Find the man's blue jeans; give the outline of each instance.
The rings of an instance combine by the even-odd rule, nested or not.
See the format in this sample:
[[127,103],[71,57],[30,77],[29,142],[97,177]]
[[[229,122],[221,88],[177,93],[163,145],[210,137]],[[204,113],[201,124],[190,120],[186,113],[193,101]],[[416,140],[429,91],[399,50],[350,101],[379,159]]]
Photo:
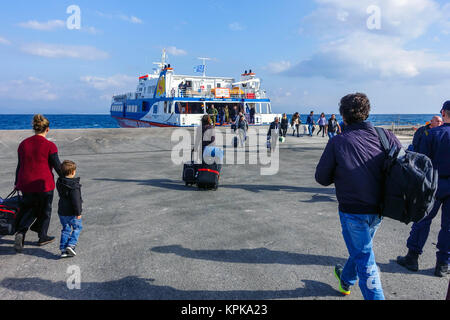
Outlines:
[[313,134],[313,124],[308,124],[309,135],[312,136]]
[[408,249],[415,253],[419,254],[419,255],[423,253],[423,249],[425,245],[430,232],[431,225],[433,220],[437,215],[442,205],[442,209],[441,230],[438,237],[437,250],[438,248],[437,257],[437,261],[440,263],[450,264],[450,198],[448,198],[443,201],[436,199],[434,207],[430,213],[424,219],[417,223],[413,224],[409,239],[408,238],[407,245]]
[[81,219],[75,219],[78,217],[72,216],[59,216],[63,229],[62,229],[60,245],[60,250],[63,251],[68,247],[74,247],[77,245],[79,236],[83,228]]
[[328,132],[328,136],[330,140],[331,139],[337,135],[337,133],[333,132]]
[[348,214],[339,212],[343,236],[350,256],[345,265],[340,279],[346,284],[351,286],[355,285],[359,277],[359,286],[365,299],[368,300],[384,300],[384,295],[382,287],[378,268],[375,261],[375,256],[373,250],[373,239],[377,230],[381,223],[382,218],[375,214],[368,214],[364,215],[358,214]]

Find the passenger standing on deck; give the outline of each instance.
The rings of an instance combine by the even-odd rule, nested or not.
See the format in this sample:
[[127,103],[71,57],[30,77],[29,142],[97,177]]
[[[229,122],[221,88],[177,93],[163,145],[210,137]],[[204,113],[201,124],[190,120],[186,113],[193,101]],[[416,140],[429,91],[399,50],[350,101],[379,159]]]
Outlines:
[[[340,112],[347,126],[343,134],[330,139],[317,167],[315,177],[317,182],[325,187],[334,183],[339,204],[339,212],[343,236],[349,253],[349,257],[344,267],[336,265],[334,273],[339,282],[339,291],[345,295],[349,295],[351,286],[355,285],[359,277],[359,285],[365,300],[384,300],[384,295],[380,279],[379,270],[376,264],[373,249],[373,238],[382,220],[379,215],[379,206],[382,200],[383,167],[385,158],[385,152],[375,128],[370,122],[366,122],[369,116],[370,108],[370,102],[365,94],[358,93],[344,96],[340,103]],[[401,143],[391,132],[385,131],[391,145],[401,147]]]
[[315,122],[314,119],[314,113],[312,110],[310,114],[307,118],[307,122],[306,123],[308,127],[309,132],[309,136],[312,137],[313,135]]
[[422,139],[429,134],[429,130],[433,128],[441,126],[443,123],[442,117],[436,116],[434,117],[433,117],[430,123],[424,126],[419,128],[414,135],[413,141],[411,147],[410,145],[409,150],[417,152],[419,151],[419,147]]
[[230,121],[230,117],[229,108],[227,104],[225,107],[224,113],[225,111],[225,122],[228,124]]
[[225,121],[225,113],[224,108],[225,107],[221,106],[220,105],[218,113],[220,126],[224,126],[223,125]]
[[256,107],[252,107],[250,110],[250,122],[251,124],[255,124],[255,117],[256,111]]
[[443,277],[449,273],[448,267],[450,262],[450,100],[444,103],[441,113],[443,118],[444,124],[428,131],[428,135],[424,136],[419,146],[419,152],[429,157],[433,163],[433,168],[437,170],[439,175],[438,189],[436,195],[436,200],[434,208],[424,219],[417,223],[413,224],[410,236],[407,242],[408,254],[404,257],[397,257],[397,263],[412,271],[419,271],[418,258],[422,253],[430,231],[432,221],[437,215],[442,205],[441,230],[438,237],[437,247],[438,251],[436,255],[437,260],[434,274],[438,277]]
[[18,162],[16,174],[15,188],[23,192],[23,203],[21,207],[22,216],[17,227],[18,231],[15,236],[15,242],[14,247],[17,253],[22,252],[25,241],[25,236],[29,228],[33,231],[38,233],[39,238],[38,245],[43,246],[54,241],[55,237],[48,236],[48,230],[50,223],[55,185],[53,169],[61,176],[61,164],[58,155],[58,150],[55,144],[49,141],[46,137],[49,131],[50,123],[43,115],[35,115],[33,119],[33,128],[35,135],[26,139],[19,145],[18,152]]
[[283,137],[286,137],[287,132],[289,124],[289,119],[288,121],[287,115],[285,112],[282,116],[281,125],[281,129],[282,133],[281,133]]
[[322,113],[318,121],[318,124],[320,129],[317,134],[318,136],[322,131],[322,137],[324,137],[326,132],[327,120],[324,113]]

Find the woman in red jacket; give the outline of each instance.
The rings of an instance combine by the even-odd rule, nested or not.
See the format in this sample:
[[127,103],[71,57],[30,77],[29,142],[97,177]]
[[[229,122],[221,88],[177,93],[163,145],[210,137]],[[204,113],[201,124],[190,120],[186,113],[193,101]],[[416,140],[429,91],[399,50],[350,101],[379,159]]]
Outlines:
[[61,176],[60,168],[61,164],[58,155],[58,150],[55,144],[46,139],[49,129],[49,122],[43,115],[35,115],[33,119],[33,127],[35,135],[23,141],[18,148],[18,164],[16,172],[16,189],[22,191],[23,195],[23,203],[21,207],[22,215],[17,230],[14,247],[17,252],[22,252],[25,240],[25,235],[29,228],[38,233],[40,246],[48,244],[54,241],[56,237],[49,237],[47,233],[50,223],[55,185],[53,173],[53,168]]

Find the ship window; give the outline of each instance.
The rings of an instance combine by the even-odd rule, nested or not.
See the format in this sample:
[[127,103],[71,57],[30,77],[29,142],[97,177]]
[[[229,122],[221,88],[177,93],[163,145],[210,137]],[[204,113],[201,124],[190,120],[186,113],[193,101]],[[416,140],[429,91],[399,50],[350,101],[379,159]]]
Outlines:
[[156,114],[158,113],[158,107],[159,106],[155,105],[153,107],[153,113]]
[[144,112],[148,112],[149,110],[149,106],[148,102],[145,102],[145,100],[142,104],[142,111]]

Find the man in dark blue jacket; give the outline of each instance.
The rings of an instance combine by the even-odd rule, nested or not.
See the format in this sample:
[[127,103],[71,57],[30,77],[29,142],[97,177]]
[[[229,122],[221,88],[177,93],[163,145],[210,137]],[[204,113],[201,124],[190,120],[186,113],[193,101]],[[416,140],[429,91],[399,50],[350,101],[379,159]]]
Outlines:
[[[370,102],[365,94],[357,93],[343,97],[340,104],[340,111],[345,123],[345,130],[343,134],[330,139],[317,167],[315,176],[318,183],[325,186],[335,183],[336,193],[339,204],[339,212],[343,236],[350,256],[345,266],[336,265],[334,272],[339,282],[339,289],[342,294],[349,295],[351,286],[355,285],[359,277],[359,285],[365,299],[372,300],[384,300],[384,295],[373,250],[373,238],[382,220],[379,215],[379,209],[382,202],[382,184],[383,176],[382,169],[385,158],[385,153],[378,135],[374,127],[370,122],[366,122],[369,116],[370,108]],[[401,142],[390,132],[386,132],[390,144],[401,147]]]
[[412,271],[419,271],[418,258],[422,253],[429,234],[432,221],[437,215],[442,205],[442,217],[441,230],[438,237],[437,251],[437,261],[435,271],[435,275],[439,277],[444,277],[448,272],[448,266],[450,262],[450,100],[444,103],[441,113],[445,124],[429,130],[428,135],[424,136],[419,146],[418,152],[425,154],[432,160],[434,168],[438,170],[439,180],[435,206],[428,216],[419,222],[414,224],[409,238],[407,242],[408,254],[404,257],[398,257],[397,262],[401,265]]
[[314,118],[314,113],[312,110],[310,114],[307,118],[306,124],[308,125],[309,135],[311,138],[313,135],[314,127],[315,123]]

